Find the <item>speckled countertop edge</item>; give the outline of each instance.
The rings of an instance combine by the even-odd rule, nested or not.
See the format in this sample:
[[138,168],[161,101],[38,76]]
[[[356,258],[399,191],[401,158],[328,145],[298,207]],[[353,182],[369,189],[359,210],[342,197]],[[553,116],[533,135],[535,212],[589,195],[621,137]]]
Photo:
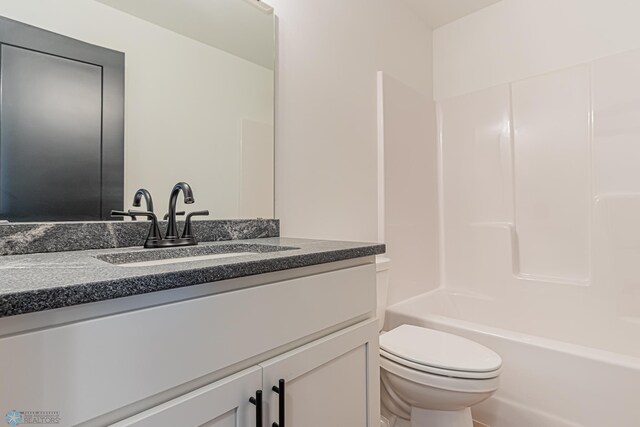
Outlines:
[[[384,253],[386,247],[380,244],[284,238],[275,237],[247,240],[242,240],[242,244],[257,244],[283,246],[297,248],[282,251],[258,253],[229,258],[188,262],[155,266],[124,267],[96,259],[97,255],[145,250],[137,248],[127,248],[70,252],[61,252],[6,256],[0,257],[0,318],[154,292],[242,277],[380,254]],[[205,243],[200,245],[223,245],[238,241]]]

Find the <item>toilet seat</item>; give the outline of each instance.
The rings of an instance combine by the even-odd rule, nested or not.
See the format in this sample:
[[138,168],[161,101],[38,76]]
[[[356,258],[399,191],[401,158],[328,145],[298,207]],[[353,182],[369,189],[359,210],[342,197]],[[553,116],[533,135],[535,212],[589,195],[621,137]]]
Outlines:
[[501,367],[495,371],[485,372],[472,372],[448,370],[417,363],[399,357],[380,349],[380,356],[385,359],[414,370],[429,374],[462,379],[491,379],[499,376],[501,372]]
[[431,373],[413,369],[385,358],[381,356],[380,361],[381,369],[398,377],[420,385],[443,390],[464,393],[481,393],[494,392],[499,387],[499,377],[483,379],[472,379],[435,375]]
[[410,325],[403,325],[380,336],[380,354],[384,358],[413,370],[431,374],[464,379],[488,379],[497,377],[501,370],[502,360],[499,355],[486,347],[468,339],[444,332]]

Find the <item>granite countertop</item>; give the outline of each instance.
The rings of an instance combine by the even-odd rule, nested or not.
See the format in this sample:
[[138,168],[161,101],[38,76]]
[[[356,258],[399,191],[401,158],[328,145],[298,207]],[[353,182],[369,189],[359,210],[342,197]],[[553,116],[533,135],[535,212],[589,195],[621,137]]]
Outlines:
[[252,246],[244,249],[259,252],[229,258],[202,260],[150,266],[128,266],[118,265],[133,260],[143,260],[152,251],[168,251],[177,249],[152,249],[132,248],[104,249],[0,256],[0,317],[29,313],[182,287],[283,270],[385,253],[385,246],[380,244],[271,237],[267,238],[200,243],[196,246],[178,249],[194,251],[189,256],[200,256],[215,250],[214,246],[237,245]]

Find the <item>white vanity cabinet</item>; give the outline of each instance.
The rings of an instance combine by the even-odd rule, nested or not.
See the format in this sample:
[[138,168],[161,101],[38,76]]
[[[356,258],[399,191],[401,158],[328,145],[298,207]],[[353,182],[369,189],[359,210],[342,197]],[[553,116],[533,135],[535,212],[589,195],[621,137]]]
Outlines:
[[[334,426],[364,427],[378,425],[372,420],[378,420],[377,393],[377,345],[370,337],[377,335],[377,322],[373,320],[364,322],[308,344],[234,375],[201,388],[117,423],[112,427],[253,427],[272,426],[274,422],[279,426],[319,427]],[[373,379],[374,390],[370,391]]]
[[[0,319],[0,377],[7,386],[0,387],[0,410],[58,411],[61,419],[59,426],[73,426],[236,427],[271,426],[285,418],[285,427],[360,426],[375,427],[379,422],[379,408],[377,323],[375,319],[375,266],[373,256],[356,259],[212,283],[178,290],[182,299],[158,304],[153,294],[136,296],[137,301],[154,300],[148,306],[132,309],[123,299],[97,303],[123,307],[110,314],[94,318],[61,322],[63,313],[56,311],[37,313],[40,321],[48,317],[58,325],[2,335],[12,318]],[[259,408],[248,401],[262,390],[262,419],[255,418]],[[272,388],[279,385],[284,380],[284,399]]]

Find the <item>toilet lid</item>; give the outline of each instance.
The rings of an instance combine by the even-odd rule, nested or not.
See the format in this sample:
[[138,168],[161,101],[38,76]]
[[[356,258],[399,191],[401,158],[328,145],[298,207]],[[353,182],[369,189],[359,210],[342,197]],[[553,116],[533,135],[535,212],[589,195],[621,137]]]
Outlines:
[[491,372],[500,369],[502,361],[499,355],[483,345],[459,336],[426,328],[409,325],[403,325],[380,336],[380,346],[382,350],[397,357],[416,364],[447,370],[467,372]]

